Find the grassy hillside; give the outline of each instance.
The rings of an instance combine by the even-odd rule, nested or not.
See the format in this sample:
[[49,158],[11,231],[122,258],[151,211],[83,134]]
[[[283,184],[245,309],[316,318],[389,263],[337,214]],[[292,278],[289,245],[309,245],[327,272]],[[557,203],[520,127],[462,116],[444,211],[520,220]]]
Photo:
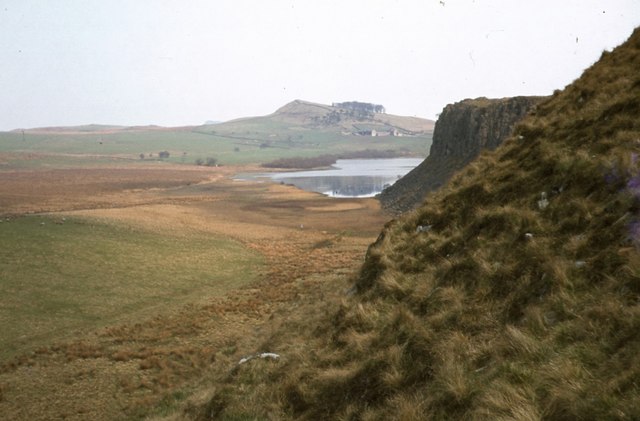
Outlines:
[[363,125],[383,130],[391,128],[395,128],[408,133],[421,134],[432,132],[435,122],[430,120],[414,117],[399,116],[383,113],[362,114],[352,110],[344,108],[341,104],[326,105],[299,100],[295,100],[279,109],[273,114],[267,117],[286,124],[313,128],[334,126],[348,132],[356,131]]
[[[430,145],[433,122],[413,117],[402,117],[382,114],[363,119],[343,118],[340,124],[320,124],[324,115],[335,110],[329,106],[309,106],[305,102],[296,101],[267,116],[241,119],[219,124],[194,127],[164,128],[155,126],[139,127],[126,127],[91,125],[86,126],[34,129],[24,131],[0,132],[0,169],[33,168],[45,165],[58,167],[84,165],[134,163],[153,166],[158,160],[160,151],[169,151],[169,157],[165,161],[192,165],[199,159],[215,158],[219,164],[225,165],[269,162],[277,159],[297,157],[314,157],[325,154],[346,154],[369,149],[383,151],[392,150],[398,155],[427,156]],[[413,135],[400,137],[389,136],[385,137],[357,136],[351,134],[358,124],[386,130],[397,128]]]
[[178,416],[190,419],[335,419],[348,420],[489,419],[517,420],[640,419],[640,178],[637,152],[640,148],[640,30],[636,30],[626,43],[603,57],[574,83],[539,105],[536,115],[530,116],[517,128],[515,136],[492,153],[486,153],[411,214],[387,224],[376,243],[371,246],[351,293],[325,317],[320,309],[296,320],[294,314],[258,351],[281,352],[284,356],[280,362],[239,365],[218,383],[207,402]]
[[[243,151],[243,155],[254,157],[251,162],[268,162],[277,159],[297,157],[308,158],[328,153],[335,154],[347,154],[364,150],[393,151],[397,154],[405,155],[426,156],[430,146],[434,122],[424,119],[383,114],[374,114],[363,117],[355,117],[336,107],[297,100],[282,107],[272,114],[265,116],[239,119],[219,124],[202,126],[194,129],[195,132],[206,134],[232,142],[235,149]],[[367,130],[385,132],[397,130],[406,136],[385,136],[355,135],[358,131]]]

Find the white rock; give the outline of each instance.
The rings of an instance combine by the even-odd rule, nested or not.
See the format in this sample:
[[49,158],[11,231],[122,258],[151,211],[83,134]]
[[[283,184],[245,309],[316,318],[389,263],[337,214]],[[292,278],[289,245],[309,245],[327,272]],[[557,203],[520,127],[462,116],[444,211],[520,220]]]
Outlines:
[[266,353],[262,353],[249,356],[242,358],[238,363],[238,365],[241,365],[256,358],[267,359],[267,358],[277,360],[281,357],[278,354],[269,352],[264,352]]
[[281,357],[279,355],[274,353],[266,352],[267,353],[262,353],[258,356],[261,358],[269,358],[277,360]]
[[418,225],[416,229],[416,233],[427,232],[429,232],[431,229],[431,225]]
[[549,204],[549,201],[547,200],[547,196],[546,192],[542,192],[541,195],[541,199],[537,201],[538,207],[541,211],[542,210],[546,208]]

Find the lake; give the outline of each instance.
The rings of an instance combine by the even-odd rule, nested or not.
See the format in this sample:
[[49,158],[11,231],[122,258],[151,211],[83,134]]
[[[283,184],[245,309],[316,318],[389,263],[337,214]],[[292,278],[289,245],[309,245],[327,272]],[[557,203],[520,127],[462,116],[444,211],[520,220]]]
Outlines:
[[286,184],[291,184],[308,191],[318,192],[333,197],[372,197],[378,194],[421,163],[425,158],[386,158],[384,159],[340,159],[329,169],[321,170],[269,173],[265,173],[251,176],[245,175],[236,177],[240,179],[271,178],[272,180]]

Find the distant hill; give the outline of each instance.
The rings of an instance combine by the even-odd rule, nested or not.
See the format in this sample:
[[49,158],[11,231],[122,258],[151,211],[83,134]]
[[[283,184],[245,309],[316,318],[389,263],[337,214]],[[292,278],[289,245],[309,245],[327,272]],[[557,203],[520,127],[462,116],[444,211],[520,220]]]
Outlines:
[[[397,156],[426,156],[431,143],[434,121],[415,117],[398,116],[384,113],[384,106],[353,101],[346,103],[327,105],[299,100],[295,100],[281,107],[269,115],[236,119],[218,124],[203,125],[193,128],[194,132],[213,136],[234,142],[238,149],[259,148],[263,159],[270,154],[276,159],[302,158],[318,156],[320,152],[340,157],[371,150],[380,151]],[[274,150],[281,151],[275,155]]]
[[[640,420],[640,144],[640,28],[620,47],[606,53],[575,82],[538,103],[535,113],[525,118],[495,151],[484,153],[413,211],[387,224],[368,252],[351,291],[322,321],[305,325],[305,319],[279,328],[257,351],[281,351],[285,356],[279,365],[239,366],[221,380],[207,400],[191,419],[215,412],[218,418],[272,418],[307,420],[351,419],[356,420]],[[307,312],[316,316],[327,310],[320,304]],[[247,413],[247,408],[263,408],[256,413]]]
[[394,212],[401,212],[409,210],[421,203],[427,194],[445,184],[453,174],[461,169],[477,157],[483,149],[493,150],[512,134],[512,130],[544,97],[521,97],[494,99],[481,98],[465,100],[445,107],[436,123],[430,153],[423,163],[381,193],[379,197],[383,207]]
[[427,133],[433,131],[435,121],[414,117],[406,117],[393,115],[380,112],[362,112],[339,105],[324,105],[300,100],[296,100],[278,109],[271,117],[276,120],[304,126],[317,128],[336,127],[349,133],[358,134],[359,132],[375,130],[379,134],[393,133],[395,129],[397,134],[406,135]]
[[50,132],[54,133],[67,132],[93,132],[108,131],[123,130],[125,126],[112,125],[92,124],[87,125],[73,126],[59,126],[43,127],[24,129],[17,129],[12,132],[19,132],[24,131],[29,133]]
[[57,134],[107,134],[121,132],[136,132],[159,131],[171,131],[190,130],[193,126],[177,127],[172,127],[170,128],[156,125],[134,126],[102,125],[100,124],[88,124],[90,125],[70,126],[63,126],[45,127],[25,129],[16,129],[11,132],[22,132],[34,134],[44,134],[48,133]]

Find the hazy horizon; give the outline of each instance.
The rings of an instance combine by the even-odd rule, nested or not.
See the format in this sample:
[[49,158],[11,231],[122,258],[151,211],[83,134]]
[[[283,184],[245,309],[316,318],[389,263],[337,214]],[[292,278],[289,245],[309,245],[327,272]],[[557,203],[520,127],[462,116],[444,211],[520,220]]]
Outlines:
[[445,105],[467,98],[527,95],[548,95],[572,82],[604,52],[624,42],[640,22],[640,11],[636,0],[511,2],[507,0],[403,0],[302,2],[298,1],[146,1],[63,1],[53,2],[7,0],[0,3],[0,58],[3,63],[0,85],[4,100],[0,106],[0,131],[26,128],[96,124],[131,126],[157,125],[171,127],[203,124],[206,120],[221,121],[268,114],[296,99],[326,104],[354,100],[385,105],[387,113],[435,119]]

